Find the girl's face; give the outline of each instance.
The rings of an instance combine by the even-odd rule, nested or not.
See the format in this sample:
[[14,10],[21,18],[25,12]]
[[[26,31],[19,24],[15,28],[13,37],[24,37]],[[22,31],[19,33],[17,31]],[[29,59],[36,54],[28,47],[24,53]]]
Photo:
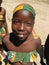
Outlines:
[[25,10],[20,10],[20,12],[19,10],[13,18],[12,21],[12,29],[15,35],[19,37],[21,39],[19,40],[24,40],[29,36],[32,31],[34,23],[34,19],[33,16],[29,11]]

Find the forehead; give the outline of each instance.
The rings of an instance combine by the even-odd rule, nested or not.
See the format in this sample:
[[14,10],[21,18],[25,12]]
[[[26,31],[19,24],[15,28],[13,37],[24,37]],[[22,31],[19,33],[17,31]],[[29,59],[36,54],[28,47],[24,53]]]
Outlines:
[[23,18],[26,17],[24,18],[28,17],[26,18],[30,17],[28,18],[33,18],[33,17],[32,13],[26,10],[21,10],[17,11],[17,12],[13,14],[13,18],[17,17],[21,17]]

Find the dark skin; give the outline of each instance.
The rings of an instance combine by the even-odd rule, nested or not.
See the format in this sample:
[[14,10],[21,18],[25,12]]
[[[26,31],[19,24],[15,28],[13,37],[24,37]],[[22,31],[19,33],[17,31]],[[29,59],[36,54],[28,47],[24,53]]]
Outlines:
[[[6,19],[6,12],[5,8],[1,7],[2,1],[3,0],[0,0],[0,15],[3,15],[4,19],[4,21],[2,20],[0,20],[0,28],[4,27],[5,28],[5,32],[7,32],[3,35],[4,34],[0,34],[1,38],[2,37],[8,33],[8,31]],[[3,51],[3,48],[1,46],[0,50]]]
[[[16,16],[16,17],[13,18],[12,23],[12,29],[15,35],[17,36],[22,40],[26,39],[31,33],[32,29],[34,25],[34,21],[32,16],[31,13],[25,10],[21,10],[23,11],[18,12]],[[20,15],[19,16],[19,14],[20,14]]]
[[[12,29],[15,35],[19,37],[20,40],[22,41],[22,40],[25,40],[25,42],[23,42],[24,43],[19,46],[19,47],[14,46],[14,44],[9,40],[9,37],[10,35],[9,34],[4,37],[3,40],[8,49],[13,51],[13,50],[17,52],[29,52],[34,50],[37,49],[40,44],[41,44],[41,41],[40,38],[37,39],[34,39],[34,36],[32,35],[33,26],[34,26],[34,18],[33,18],[33,15],[28,11],[27,10],[21,10],[16,13],[16,15],[13,17],[13,19],[12,19]],[[21,64],[19,63],[20,65],[28,65],[28,64],[25,64],[23,63],[23,64]],[[31,65],[31,63],[29,65]],[[31,42],[29,43],[29,42]],[[9,44],[11,44],[9,45]],[[26,40],[25,39],[26,39]],[[17,64],[16,64],[17,65]]]
[[[4,26],[6,33],[8,33],[8,29],[6,19],[6,12],[5,8],[2,7],[1,12],[0,10],[0,15],[3,15],[4,19]],[[0,0],[0,7],[2,3],[2,0]]]
[[0,21],[0,28],[2,28],[4,23],[2,22],[4,21]]

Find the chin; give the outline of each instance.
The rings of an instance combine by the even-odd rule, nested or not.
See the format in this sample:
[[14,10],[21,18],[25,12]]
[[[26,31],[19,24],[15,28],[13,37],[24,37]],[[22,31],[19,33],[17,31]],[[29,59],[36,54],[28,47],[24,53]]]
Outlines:
[[20,41],[21,39],[22,41],[27,39],[27,37],[19,37]]
[[27,38],[19,37],[20,40],[25,40]]

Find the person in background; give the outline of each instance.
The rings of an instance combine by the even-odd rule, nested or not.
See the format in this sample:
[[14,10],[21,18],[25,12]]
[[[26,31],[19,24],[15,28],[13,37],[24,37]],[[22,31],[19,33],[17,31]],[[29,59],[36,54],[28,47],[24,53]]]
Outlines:
[[2,37],[5,36],[6,33],[4,27],[3,29],[4,22],[4,18],[1,14],[0,17],[0,52],[2,49]]
[[6,19],[6,12],[5,8],[1,7],[2,1],[3,0],[0,0],[0,54],[3,54],[4,57],[3,50],[2,43],[2,39],[8,32]]
[[0,15],[3,15],[4,19],[4,23],[3,27],[5,28],[6,33],[8,33],[8,29],[6,19],[6,12],[5,8],[1,7],[2,1],[3,0],[0,0]]
[[44,46],[43,44],[43,50],[42,48],[43,54],[42,52],[43,55],[41,57],[41,64],[44,65],[49,65],[49,49],[48,51],[49,47],[49,33],[46,39],[45,44]]
[[49,33],[48,35],[45,42],[45,46],[44,53],[47,64],[48,65],[49,65]]
[[3,38],[3,47],[5,51],[8,51],[7,55],[8,59],[10,62],[11,63],[14,65],[32,65],[33,63],[33,58],[31,57],[35,56],[33,54],[33,50],[36,56],[37,55],[36,50],[40,50],[39,49],[41,45],[41,41],[39,37],[34,31],[32,32],[34,26],[35,20],[35,16],[36,14],[34,8],[28,4],[22,3],[24,4],[20,4],[17,6],[16,7],[13,12],[12,23],[12,32],[7,35],[4,37]]
[[1,59],[2,61],[2,56],[1,55],[3,55],[4,57],[3,50],[2,39],[6,34],[5,29],[3,27],[4,23],[4,19],[3,15],[0,15],[0,61],[0,65],[2,65]]

